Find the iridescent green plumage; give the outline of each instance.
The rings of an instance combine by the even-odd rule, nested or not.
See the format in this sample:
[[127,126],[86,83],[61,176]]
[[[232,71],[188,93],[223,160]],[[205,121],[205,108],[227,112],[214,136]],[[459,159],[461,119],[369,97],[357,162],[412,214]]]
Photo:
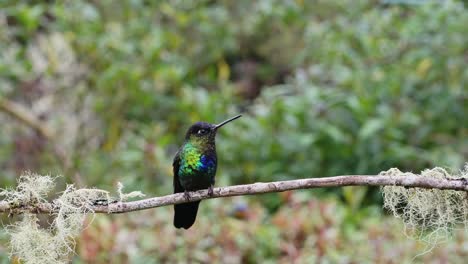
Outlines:
[[182,152],[180,153],[181,157],[181,162],[179,170],[179,174],[183,173],[192,174],[192,172],[196,170],[200,167],[202,166],[201,159],[202,154],[201,153],[200,148],[195,146],[191,143],[188,143],[183,146]]
[[[194,191],[209,188],[209,192],[212,193],[212,188],[215,182],[215,177],[217,165],[217,160],[215,142],[216,133],[218,128],[231,121],[240,117],[239,115],[216,125],[203,122],[198,122],[191,126],[187,132],[183,146],[179,150],[176,155],[173,162],[174,184],[174,193],[185,192],[188,199],[188,191]],[[183,228],[187,229],[194,223],[198,209],[199,201],[195,202],[191,202],[175,205],[174,226],[178,228]]]
[[178,171],[179,181],[185,190],[195,190],[207,188],[214,184],[214,179],[216,171],[216,152],[214,147],[207,147],[206,143],[198,142],[187,142],[182,148],[179,154],[180,158],[180,163]]

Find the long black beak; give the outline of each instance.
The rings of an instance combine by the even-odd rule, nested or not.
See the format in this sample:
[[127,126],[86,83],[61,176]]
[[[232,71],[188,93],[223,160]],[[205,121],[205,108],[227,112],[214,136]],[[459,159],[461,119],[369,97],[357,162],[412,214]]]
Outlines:
[[236,116],[226,120],[216,125],[215,126],[215,130],[216,130],[222,126],[232,121],[241,117],[242,115],[240,114]]

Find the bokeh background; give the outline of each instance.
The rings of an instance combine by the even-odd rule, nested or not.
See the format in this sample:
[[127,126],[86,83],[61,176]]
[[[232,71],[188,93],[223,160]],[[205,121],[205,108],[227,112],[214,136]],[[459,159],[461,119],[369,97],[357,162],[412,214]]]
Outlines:
[[[239,113],[245,114],[241,119],[224,127],[217,140],[219,163],[217,186],[268,181],[351,174],[375,174],[393,167],[415,172],[436,166],[458,170],[468,159],[468,17],[466,1],[302,1],[298,0],[224,1],[107,1],[6,1],[0,3],[0,187],[12,186],[25,169],[42,174],[59,175],[57,193],[68,183],[116,191],[116,182],[123,182],[127,191],[140,190],[150,196],[162,196],[172,192],[172,159],[190,123],[201,120],[215,123]],[[422,256],[414,257],[427,249],[427,245],[406,237],[402,223],[381,209],[381,195],[376,188],[352,187],[211,200],[202,203],[196,224],[188,231],[175,230],[172,225],[172,207],[112,216],[98,215],[78,239],[73,263],[159,263],[163,262],[268,263],[463,263],[468,257],[468,234],[463,230],[452,233],[453,237]],[[42,131],[8,113],[17,106],[22,107],[24,114],[38,118]],[[8,263],[8,238],[2,229],[0,233],[0,262]],[[14,220],[2,215],[1,222],[7,224]]]

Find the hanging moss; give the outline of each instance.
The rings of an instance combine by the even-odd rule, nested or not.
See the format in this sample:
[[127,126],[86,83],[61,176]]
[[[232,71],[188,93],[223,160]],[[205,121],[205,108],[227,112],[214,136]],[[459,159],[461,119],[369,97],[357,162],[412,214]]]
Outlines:
[[[384,199],[384,208],[388,209],[395,217],[400,218],[404,221],[406,233],[432,245],[445,240],[449,238],[455,228],[468,228],[468,193],[463,191],[445,190],[414,188],[409,188],[394,186],[386,186],[381,188]],[[452,174],[441,168],[428,169],[421,172],[421,177],[429,177],[437,179],[458,179],[463,178],[468,180],[468,163],[459,174]],[[404,173],[394,168],[379,174],[398,177],[413,176],[416,174],[406,172]]]
[[[53,203],[56,213],[53,214],[54,219],[51,225],[47,228],[41,228],[38,224],[38,219],[36,215],[28,213],[22,215],[22,220],[8,227],[7,231],[11,237],[10,242],[11,256],[15,256],[26,263],[42,264],[43,263],[68,263],[70,254],[74,253],[75,243],[75,238],[85,227],[83,224],[87,214],[95,215],[92,208],[95,201],[108,202],[115,199],[110,197],[109,192],[104,190],[96,189],[77,189],[72,185],[68,185],[66,189],[59,198],[55,199]],[[31,173],[25,173],[18,181],[18,187],[14,190],[1,190],[0,196],[4,196],[6,201],[12,204],[32,204],[40,202],[46,202],[47,195],[55,187],[54,178]],[[121,202],[129,199],[128,198],[144,196],[140,191],[132,192],[128,194],[123,192],[123,185],[119,182],[117,191]]]

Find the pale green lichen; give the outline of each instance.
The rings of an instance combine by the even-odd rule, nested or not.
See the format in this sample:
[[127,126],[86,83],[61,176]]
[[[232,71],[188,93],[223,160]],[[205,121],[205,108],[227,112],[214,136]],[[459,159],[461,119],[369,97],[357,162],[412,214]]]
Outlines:
[[133,191],[129,193],[124,193],[123,191],[124,185],[120,182],[118,182],[117,185],[117,190],[119,197],[119,201],[121,202],[126,201],[129,199],[134,198],[145,197],[145,193],[144,195],[141,191]]
[[46,202],[47,195],[54,189],[55,185],[55,178],[48,176],[43,176],[30,172],[25,172],[18,180],[18,184],[16,189],[0,189],[0,196],[3,196],[5,201],[7,201],[14,206],[27,205],[25,204],[32,205],[41,202]]
[[[83,225],[86,215],[90,214],[94,216],[93,206],[96,201],[107,204],[114,200],[110,197],[109,192],[97,189],[77,189],[72,185],[68,185],[66,189],[53,203],[54,210],[57,211],[53,215],[54,219],[52,223],[48,228],[39,227],[37,215],[28,213],[22,215],[22,220],[6,228],[11,238],[10,242],[11,256],[15,256],[25,263],[43,264],[48,263],[68,263],[70,254],[74,253],[75,243],[75,237],[85,228]],[[0,193],[8,203],[18,206],[25,205],[33,205],[36,203],[47,202],[47,195],[54,189],[55,185],[54,178],[31,173],[28,172],[21,176],[18,181],[17,189],[1,190]],[[144,196],[144,194],[138,191],[127,193],[123,193],[124,186],[119,182],[117,190],[120,202],[131,198]]]
[[107,191],[96,189],[77,189],[72,185],[68,185],[66,189],[59,198],[55,199],[55,205],[58,209],[53,222],[54,234],[60,245],[63,247],[63,251],[73,252],[75,244],[74,238],[80,233],[83,228],[83,223],[87,213],[94,213],[92,206],[96,200],[103,200],[110,201],[110,197]]
[[[445,240],[449,238],[455,228],[468,228],[468,193],[464,191],[430,189],[416,188],[408,188],[397,186],[386,186],[381,188],[384,200],[384,208],[388,209],[395,217],[400,218],[404,221],[406,233],[432,245]],[[458,173],[452,174],[441,168],[428,169],[421,172],[420,176],[438,179],[466,179],[468,182],[468,163],[463,170]],[[398,177],[413,176],[416,174],[401,171],[394,168],[379,174],[384,175]]]
[[[54,219],[51,225],[46,228],[41,228],[38,224],[38,219],[36,215],[27,213],[22,216],[22,220],[6,228],[11,238],[10,242],[11,256],[15,256],[22,261],[26,263],[42,264],[43,263],[68,263],[68,256],[74,252],[75,243],[74,239],[80,232],[84,228],[83,224],[87,213],[93,213],[92,204],[97,200],[111,201],[107,191],[95,189],[77,189],[72,185],[68,185],[66,189],[54,202],[54,208],[58,211],[53,215]],[[55,186],[54,179],[49,176],[42,176],[35,174],[27,173],[20,177],[16,190],[3,190],[0,194],[4,196],[6,202],[13,203],[29,204],[31,202],[46,202],[47,195]]]
[[22,220],[7,228],[7,232],[10,233],[11,238],[10,240],[11,256],[15,255],[18,259],[27,263],[36,263],[40,264],[45,263],[50,263],[55,264],[67,262],[66,258],[68,255],[68,251],[63,251],[61,245],[63,243],[59,243],[51,230],[42,228],[38,224],[38,219],[36,215],[32,214],[26,214],[22,216]]

